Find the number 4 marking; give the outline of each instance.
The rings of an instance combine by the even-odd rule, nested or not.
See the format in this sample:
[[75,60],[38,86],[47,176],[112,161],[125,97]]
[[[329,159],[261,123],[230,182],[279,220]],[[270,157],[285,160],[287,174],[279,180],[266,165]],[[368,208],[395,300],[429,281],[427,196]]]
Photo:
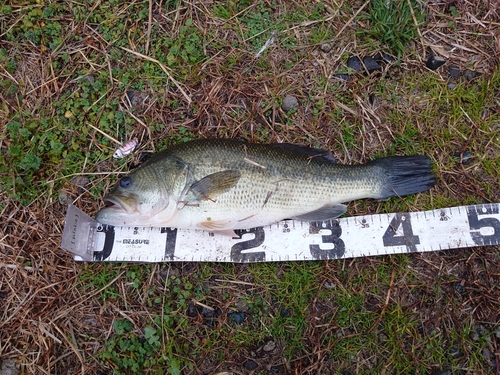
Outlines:
[[[406,246],[408,252],[413,252],[417,251],[416,245],[420,243],[419,237],[413,234],[411,223],[410,214],[397,213],[393,218],[386,231],[383,236],[383,243],[385,247],[392,246]],[[402,228],[403,235],[397,235],[400,227]]]

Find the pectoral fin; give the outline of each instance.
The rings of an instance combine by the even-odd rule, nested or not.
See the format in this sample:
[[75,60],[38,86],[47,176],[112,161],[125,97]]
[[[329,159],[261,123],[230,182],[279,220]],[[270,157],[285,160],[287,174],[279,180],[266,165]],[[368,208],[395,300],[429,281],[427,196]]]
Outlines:
[[207,176],[192,184],[190,188],[191,192],[200,200],[214,200],[218,196],[226,192],[235,186],[238,182],[241,176],[240,170],[227,170],[225,171],[217,172]]
[[226,220],[216,221],[208,220],[200,223],[200,227],[205,230],[207,230],[215,233],[232,237],[238,237],[234,231],[233,229],[228,229],[230,222]]
[[331,219],[338,217],[343,214],[347,211],[347,206],[342,204],[333,204],[331,205],[326,205],[316,210],[309,212],[305,214],[293,217],[293,219],[304,221],[323,221]]

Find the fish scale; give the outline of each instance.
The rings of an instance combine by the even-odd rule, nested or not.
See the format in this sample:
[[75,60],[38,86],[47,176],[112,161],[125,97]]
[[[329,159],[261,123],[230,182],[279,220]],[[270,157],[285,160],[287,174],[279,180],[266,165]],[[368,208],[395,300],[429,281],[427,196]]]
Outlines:
[[357,199],[368,198],[384,199],[393,196],[401,196],[426,190],[433,186],[436,180],[429,158],[422,156],[389,157],[358,165],[344,165],[332,162],[325,151],[287,144],[270,145],[249,143],[236,140],[212,139],[202,139],[176,145],[155,155],[147,162],[129,174],[127,183],[119,182],[104,199],[113,204],[98,213],[97,220],[104,224],[119,225],[164,226],[222,231],[266,225],[288,218],[311,221],[333,218],[345,212],[346,208],[342,203]]

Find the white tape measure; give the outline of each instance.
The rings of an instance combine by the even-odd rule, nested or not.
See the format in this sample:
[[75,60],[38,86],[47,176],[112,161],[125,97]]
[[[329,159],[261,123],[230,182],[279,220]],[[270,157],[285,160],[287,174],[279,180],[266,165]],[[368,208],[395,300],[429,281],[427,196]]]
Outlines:
[[62,241],[63,248],[76,254],[75,260],[118,262],[150,262],[183,261],[240,262],[291,261],[338,259],[415,252],[420,252],[500,244],[500,203],[493,203],[408,213],[381,214],[350,217],[314,223],[286,220],[270,226],[236,231],[237,237],[210,233],[205,231],[167,228],[129,227],[116,227],[100,224],[74,206],[69,205]]

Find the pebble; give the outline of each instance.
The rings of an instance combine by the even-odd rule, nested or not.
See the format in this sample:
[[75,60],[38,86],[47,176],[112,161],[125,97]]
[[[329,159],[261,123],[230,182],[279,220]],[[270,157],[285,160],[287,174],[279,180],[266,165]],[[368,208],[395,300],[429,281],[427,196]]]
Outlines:
[[438,370],[434,372],[433,371],[432,375],[452,375],[452,374],[451,370]]
[[383,63],[391,63],[395,61],[395,58],[392,56],[386,53],[382,53],[378,52],[373,56],[373,58],[376,62],[380,64]]
[[381,67],[373,58],[369,57],[364,57],[363,60],[364,65],[369,73],[373,73],[374,71],[381,70]]
[[292,315],[293,311],[291,308],[282,308],[280,311],[280,316],[283,317],[288,317]]
[[481,74],[481,73],[467,69],[464,74],[464,75],[468,82],[469,81],[470,81],[482,75]]
[[334,74],[333,77],[344,81],[348,81],[350,80],[350,76],[347,74],[337,73],[339,74]]
[[371,93],[373,94],[370,94],[369,99],[370,104],[373,105],[374,105],[376,97],[375,98],[375,94]]
[[451,83],[448,84],[448,89],[452,90],[455,89],[456,85],[457,84]]
[[282,373],[282,366],[274,365],[269,368],[270,372],[275,373]]
[[363,66],[360,59],[356,56],[352,56],[348,58],[347,62],[347,66],[352,69],[359,72],[363,70]]
[[482,354],[485,359],[489,362],[491,362],[492,356],[489,350],[490,349],[485,348],[483,349],[482,350]]
[[188,317],[194,317],[198,316],[198,311],[195,305],[193,304],[189,304],[186,313]]
[[258,366],[258,364],[254,361],[250,359],[247,359],[243,364],[244,368],[248,370],[253,370],[257,368]]
[[460,76],[461,72],[459,68],[457,66],[451,65],[449,68],[449,73],[450,77],[454,78],[458,78]]
[[453,155],[454,159],[459,161],[461,164],[465,165],[470,163],[473,159],[473,157],[471,153],[467,151],[463,151],[465,152],[456,153]]
[[449,349],[449,354],[454,358],[459,358],[463,357],[464,354],[460,348],[456,347],[453,347]]
[[19,374],[19,367],[17,363],[16,363],[14,359],[5,359],[4,361],[3,359],[0,369],[0,374],[3,375],[15,375]]
[[465,292],[465,290],[464,286],[460,283],[455,283],[454,285],[454,289],[459,293],[461,294]]
[[298,102],[297,98],[291,95],[288,95],[284,97],[282,104],[282,109],[286,112],[287,112],[297,107],[299,103]]
[[245,314],[242,312],[235,312],[229,314],[230,319],[234,321],[237,324],[241,324],[244,322],[245,318]]
[[74,198],[72,195],[67,192],[63,190],[63,191],[60,192],[58,199],[59,203],[65,206],[70,204],[73,202]]
[[427,60],[426,63],[427,68],[428,68],[432,70],[436,70],[446,62],[447,61],[439,57],[432,55],[430,55]]
[[324,52],[326,53],[330,51],[332,47],[329,43],[323,43],[322,45],[321,43],[320,49]]
[[84,187],[90,183],[90,179],[88,177],[84,176],[75,176],[72,180],[71,178],[71,183],[76,186]]
[[269,352],[275,349],[276,347],[276,343],[273,341],[269,341],[263,348],[264,351]]

